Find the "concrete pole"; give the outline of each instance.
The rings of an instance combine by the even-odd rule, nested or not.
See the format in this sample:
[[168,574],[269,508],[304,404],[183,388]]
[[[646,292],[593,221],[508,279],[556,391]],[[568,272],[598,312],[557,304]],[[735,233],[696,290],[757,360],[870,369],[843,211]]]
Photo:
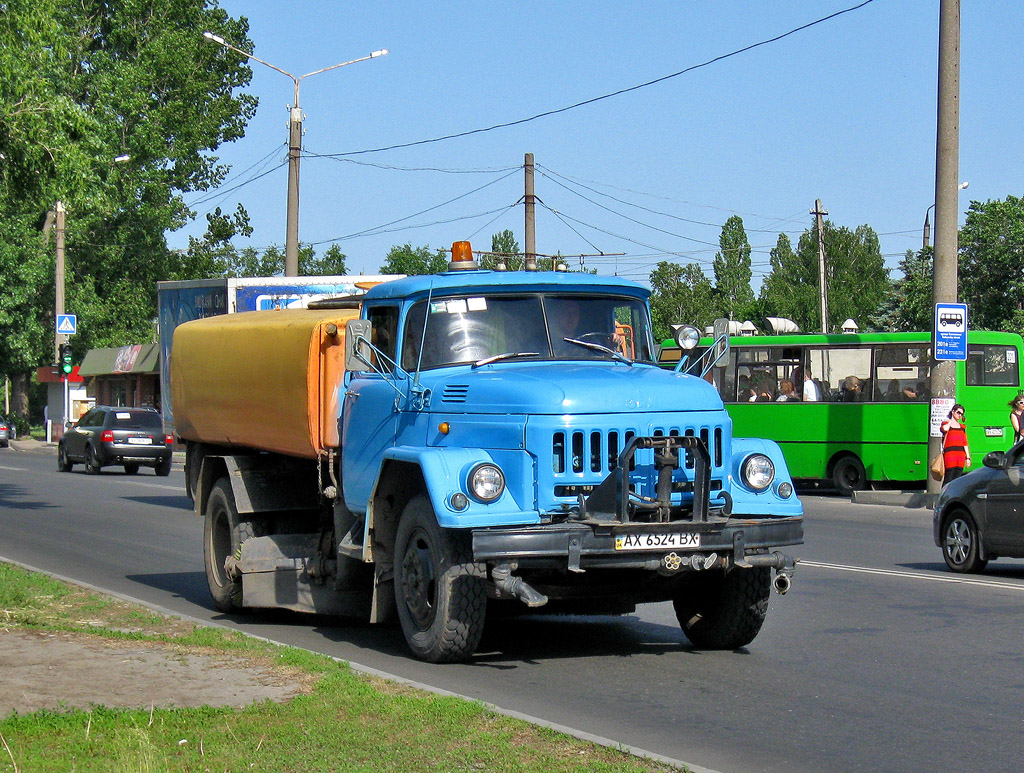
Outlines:
[[56,292],[54,325],[55,339],[53,362],[59,362],[60,345],[66,341],[67,337],[56,330],[57,315],[62,315],[65,311],[65,209],[62,201],[57,201],[55,206],[56,218],[56,249],[55,282]]
[[821,324],[822,333],[829,333],[828,322],[827,288],[823,228],[823,217],[829,213],[823,209],[821,201],[817,198],[814,209],[810,213],[816,216],[816,225],[818,245],[820,302]]
[[[960,59],[960,0],[940,0],[939,17],[938,89],[935,194],[935,235],[933,273],[933,303],[957,302],[958,278],[957,272],[958,242],[957,224],[958,190],[959,79]],[[932,400],[955,397],[955,363],[951,361],[938,362],[933,359],[930,385]],[[941,437],[929,437],[928,459],[933,458],[941,449]],[[941,489],[941,483],[928,477],[928,493],[937,494]],[[933,330],[933,354],[935,336]]]
[[526,152],[524,165],[525,173],[525,269],[531,271],[537,271],[536,249],[535,216],[534,169],[534,155]]
[[297,79],[295,85],[295,103],[290,110],[289,133],[289,162],[287,198],[285,276],[298,276],[298,229],[300,161],[302,142],[302,113],[298,103],[299,88]]

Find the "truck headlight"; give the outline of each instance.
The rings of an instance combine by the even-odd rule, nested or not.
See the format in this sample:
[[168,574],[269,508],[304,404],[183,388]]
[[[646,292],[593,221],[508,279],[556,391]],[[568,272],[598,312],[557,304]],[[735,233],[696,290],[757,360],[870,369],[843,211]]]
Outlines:
[[762,454],[752,454],[742,464],[742,475],[747,486],[756,491],[761,491],[767,489],[773,481],[775,473],[775,468],[770,458]]
[[505,486],[504,476],[499,468],[493,464],[485,463],[479,465],[472,470],[469,476],[469,488],[474,497],[483,502],[491,502],[500,497],[504,490]]

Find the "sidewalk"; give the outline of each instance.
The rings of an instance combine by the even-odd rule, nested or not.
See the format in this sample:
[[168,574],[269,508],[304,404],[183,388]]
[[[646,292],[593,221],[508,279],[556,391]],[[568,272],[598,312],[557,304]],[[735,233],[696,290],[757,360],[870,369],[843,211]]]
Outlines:
[[[41,454],[51,454],[56,455],[57,447],[57,442],[48,443],[44,440],[27,437],[9,441],[9,445],[14,451]],[[173,453],[173,462],[180,465],[184,463],[185,455],[184,450],[175,450]]]

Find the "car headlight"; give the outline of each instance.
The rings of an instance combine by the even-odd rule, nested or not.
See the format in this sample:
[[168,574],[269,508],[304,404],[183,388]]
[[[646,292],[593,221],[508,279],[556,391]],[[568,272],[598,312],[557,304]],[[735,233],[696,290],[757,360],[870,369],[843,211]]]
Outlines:
[[761,491],[767,489],[774,479],[775,473],[774,465],[769,457],[762,454],[753,454],[744,461],[742,468],[743,479],[747,486],[756,491]]
[[500,497],[504,490],[505,486],[504,476],[498,467],[489,463],[479,465],[472,470],[469,476],[469,485],[470,491],[474,497],[483,502],[491,502]]

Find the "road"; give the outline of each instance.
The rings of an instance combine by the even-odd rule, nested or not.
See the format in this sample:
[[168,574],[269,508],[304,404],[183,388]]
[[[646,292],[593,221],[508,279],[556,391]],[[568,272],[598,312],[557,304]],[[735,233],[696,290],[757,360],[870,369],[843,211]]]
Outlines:
[[56,473],[54,456],[0,449],[0,556],[171,610],[320,652],[702,767],[724,771],[1017,770],[1024,733],[1024,677],[1020,676],[1024,597],[1024,562],[996,561],[984,575],[963,579],[947,573],[931,540],[929,511],[852,503],[834,496],[805,496],[807,543],[793,551],[800,559],[791,593],[773,598],[764,630],[749,647],[735,652],[707,652],[692,648],[681,634],[669,604],[649,605],[625,617],[569,618],[536,615],[490,623],[477,656],[468,664],[430,665],[409,658],[397,627],[373,627],[359,621],[276,613],[232,617],[213,611],[206,590],[201,547],[202,523],[188,508],[179,467],[166,479],[145,470],[131,477],[112,467],[98,476]]

